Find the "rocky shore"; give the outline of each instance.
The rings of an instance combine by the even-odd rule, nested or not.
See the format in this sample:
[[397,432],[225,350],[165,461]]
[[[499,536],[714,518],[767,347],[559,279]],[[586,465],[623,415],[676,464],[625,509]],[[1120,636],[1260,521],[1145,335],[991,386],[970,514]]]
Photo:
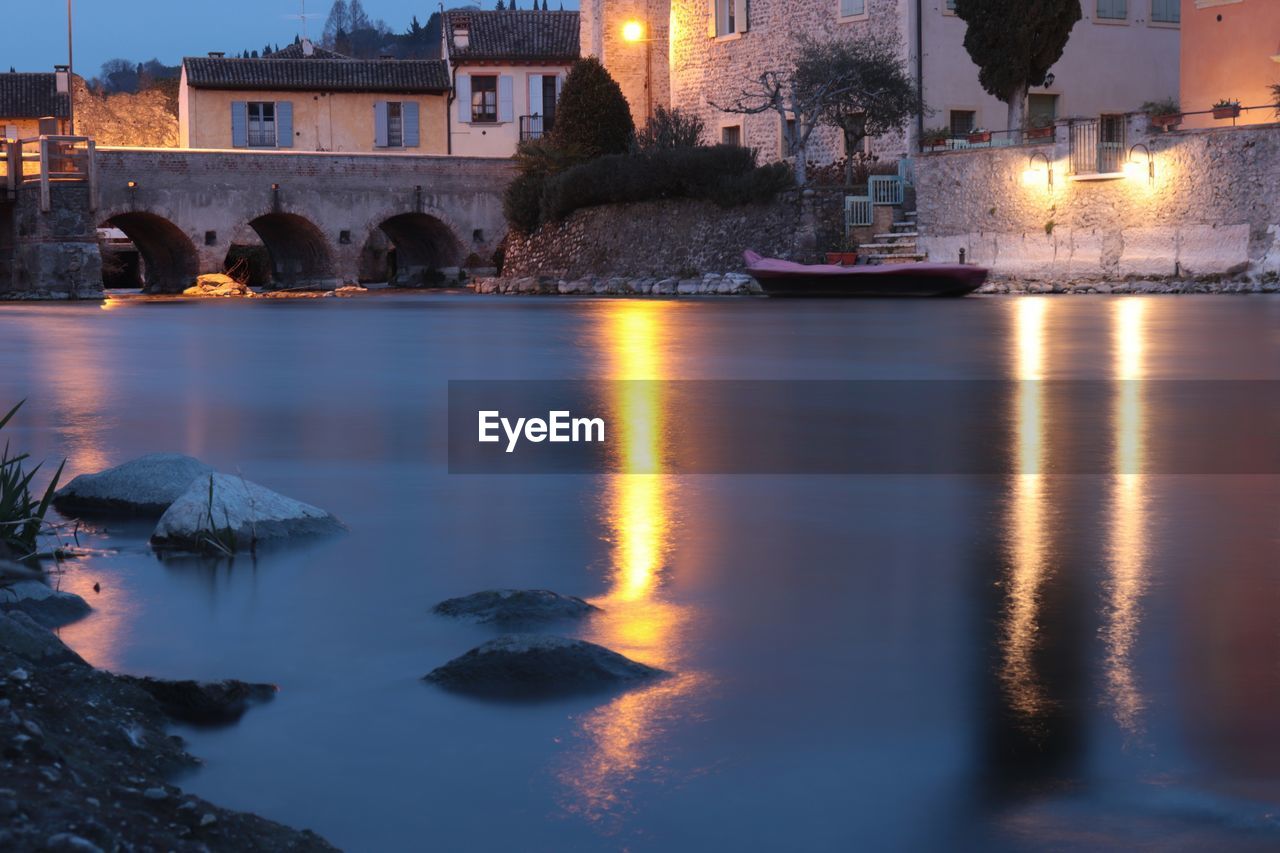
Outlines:
[[295,830],[254,815],[227,810],[185,793],[171,783],[173,775],[199,764],[165,728],[175,719],[228,721],[243,712],[249,698],[259,697],[264,686],[225,682],[212,685],[125,678],[89,666],[54,635],[20,610],[0,614],[0,849],[28,851],[184,851],[245,850],[327,851],[335,849],[313,832]]

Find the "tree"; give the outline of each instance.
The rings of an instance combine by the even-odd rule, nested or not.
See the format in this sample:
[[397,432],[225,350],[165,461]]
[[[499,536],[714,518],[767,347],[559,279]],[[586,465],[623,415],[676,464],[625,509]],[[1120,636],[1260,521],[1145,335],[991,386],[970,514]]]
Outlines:
[[596,56],[576,60],[565,79],[557,106],[555,127],[552,133],[555,143],[563,148],[581,150],[586,157],[595,157],[629,151],[635,130],[629,106],[619,86]]
[[637,148],[642,151],[657,149],[661,150],[677,148],[696,147],[701,144],[705,129],[705,122],[698,114],[683,111],[678,108],[669,109],[659,104],[643,129],[637,135]]
[[331,48],[336,42],[339,33],[350,31],[350,14],[346,0],[334,0],[322,32],[322,44]]
[[[811,43],[800,53],[795,73],[796,86],[803,91],[814,91],[831,79],[843,81],[842,85],[827,98],[819,113],[819,123],[840,129],[844,137],[846,152],[855,152],[866,138],[900,130],[914,117],[923,112],[924,106],[902,56],[901,43],[897,37],[866,37]],[[846,183],[853,183],[854,162],[850,157],[846,164]]]
[[963,45],[979,69],[979,81],[986,91],[1008,105],[1008,128],[1016,133],[1024,127],[1027,95],[1030,87],[1042,85],[1050,69],[1060,59],[1073,27],[1083,17],[1079,0],[956,0],[954,13],[968,24]]

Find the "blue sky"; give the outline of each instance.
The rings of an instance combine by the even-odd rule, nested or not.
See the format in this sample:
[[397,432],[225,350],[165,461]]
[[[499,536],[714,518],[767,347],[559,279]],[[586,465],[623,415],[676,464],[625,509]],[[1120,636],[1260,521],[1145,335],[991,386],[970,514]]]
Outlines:
[[[299,31],[299,0],[74,0],[75,67],[78,73],[94,77],[104,60],[119,58],[141,61],[155,57],[168,64],[176,64],[183,55],[202,55],[212,50],[237,51],[260,48],[267,43],[289,43]],[[53,65],[66,62],[66,9],[64,0],[23,0],[5,4],[5,21],[14,25],[0,35],[0,72],[12,66],[21,71],[51,70]],[[412,0],[362,0],[370,17],[383,19],[395,31],[403,30],[415,13],[423,23],[439,4]],[[319,33],[332,0],[307,0],[307,12],[317,16],[308,22],[309,33]],[[579,3],[566,1],[563,8],[576,9]],[[492,8],[496,0],[483,0],[483,8]],[[551,0],[550,8],[558,8],[560,0]],[[520,0],[521,7],[528,7],[532,0]]]

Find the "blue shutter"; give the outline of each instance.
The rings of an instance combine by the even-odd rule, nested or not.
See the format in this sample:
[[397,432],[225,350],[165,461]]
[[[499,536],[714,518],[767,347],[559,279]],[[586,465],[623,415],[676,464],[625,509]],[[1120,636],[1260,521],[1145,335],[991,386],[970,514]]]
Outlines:
[[405,148],[418,148],[420,144],[419,113],[419,104],[415,101],[407,101],[402,104],[403,142]]
[[380,148],[384,148],[388,146],[388,102],[375,102],[374,108],[375,112],[374,118],[375,124],[375,147]]
[[1176,23],[1180,22],[1180,9],[1179,0],[1153,0],[1152,11],[1152,20],[1157,22],[1172,23]]
[[292,148],[294,143],[293,119],[292,102],[276,102],[275,106],[277,130],[277,147],[284,148]]
[[498,85],[498,121],[503,122],[514,122],[513,89],[513,78],[509,75],[499,76]]
[[247,102],[237,101],[231,103],[232,146],[238,148],[247,147],[247,133],[248,117]]
[[456,96],[458,112],[458,122],[463,123],[470,123],[472,119],[472,100],[470,80],[469,75],[462,74],[457,76],[456,89]]

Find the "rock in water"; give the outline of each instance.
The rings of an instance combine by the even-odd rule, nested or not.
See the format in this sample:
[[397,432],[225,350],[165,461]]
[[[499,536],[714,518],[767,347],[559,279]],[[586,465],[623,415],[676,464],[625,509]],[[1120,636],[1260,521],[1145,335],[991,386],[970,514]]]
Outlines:
[[469,618],[484,623],[519,624],[581,618],[600,609],[580,598],[562,595],[549,590],[525,590],[504,589],[486,591],[447,600],[436,605],[432,611],[440,615]]
[[63,626],[81,618],[92,609],[83,598],[72,593],[52,589],[44,582],[37,580],[23,580],[0,587],[0,610],[10,611],[17,610],[25,613],[38,623],[51,628]]
[[98,473],[79,475],[56,493],[52,504],[64,514],[111,513],[159,517],[196,479],[213,473],[213,469],[196,459],[178,453],[155,453],[138,458]]
[[603,690],[639,682],[667,674],[661,670],[639,663],[596,644],[562,637],[533,634],[512,634],[491,640],[432,671],[424,679],[452,690],[481,696],[511,698],[565,695]]
[[234,723],[254,704],[267,701],[274,697],[277,688],[268,684],[255,684],[232,680],[213,682],[175,681],[148,677],[116,676],[142,689],[156,699],[166,713],[175,720],[200,725],[218,725]]
[[151,538],[151,545],[159,550],[179,550],[203,552],[220,552],[223,546],[232,553],[252,550],[255,546],[307,536],[340,532],[344,527],[332,514],[313,506],[289,498],[233,475],[214,473],[198,479],[168,508],[158,522]]
[[20,611],[0,612],[0,648],[33,663],[47,663],[51,664],[70,663],[84,664],[83,660],[57,637],[26,614]]

